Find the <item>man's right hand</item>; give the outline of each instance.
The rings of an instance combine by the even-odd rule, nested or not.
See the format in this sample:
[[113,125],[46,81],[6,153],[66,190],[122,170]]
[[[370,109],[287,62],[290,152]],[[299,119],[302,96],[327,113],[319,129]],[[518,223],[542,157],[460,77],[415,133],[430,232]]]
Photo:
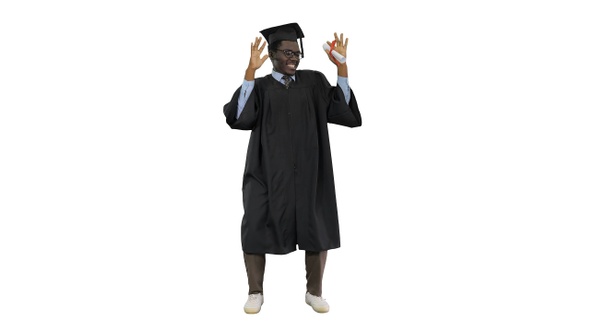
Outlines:
[[261,54],[264,49],[266,45],[266,40],[260,47],[260,43],[263,37],[259,37],[255,39],[255,42],[251,43],[251,55],[248,67],[246,71],[245,79],[249,81],[254,80],[254,72],[261,67],[264,62],[268,59],[268,53],[261,57]]

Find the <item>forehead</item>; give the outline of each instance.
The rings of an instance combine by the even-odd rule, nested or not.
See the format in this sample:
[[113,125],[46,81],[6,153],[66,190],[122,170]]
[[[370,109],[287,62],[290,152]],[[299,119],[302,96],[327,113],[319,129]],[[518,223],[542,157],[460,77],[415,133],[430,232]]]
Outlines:
[[280,45],[282,49],[288,49],[294,51],[299,51],[299,44],[295,41],[283,40]]

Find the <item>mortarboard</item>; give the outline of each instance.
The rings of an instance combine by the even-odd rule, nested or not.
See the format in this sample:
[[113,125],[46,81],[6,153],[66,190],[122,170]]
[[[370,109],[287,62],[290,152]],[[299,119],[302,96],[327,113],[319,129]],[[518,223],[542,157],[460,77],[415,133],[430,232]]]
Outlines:
[[286,40],[295,41],[299,40],[302,54],[303,56],[303,44],[301,40],[304,36],[303,32],[300,27],[297,23],[291,23],[283,25],[277,26],[265,29],[259,32],[265,37],[269,45],[276,41]]

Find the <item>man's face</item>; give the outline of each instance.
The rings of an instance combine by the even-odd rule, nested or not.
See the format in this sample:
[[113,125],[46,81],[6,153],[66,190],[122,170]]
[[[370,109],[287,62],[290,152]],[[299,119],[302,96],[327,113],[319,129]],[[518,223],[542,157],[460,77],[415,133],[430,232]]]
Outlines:
[[[297,55],[300,51],[299,44],[295,41],[282,41],[278,49],[271,58],[274,70],[280,73],[288,75],[294,75],[297,68],[299,64],[300,58],[300,54],[298,57]],[[284,53],[291,53],[291,57],[289,57]]]

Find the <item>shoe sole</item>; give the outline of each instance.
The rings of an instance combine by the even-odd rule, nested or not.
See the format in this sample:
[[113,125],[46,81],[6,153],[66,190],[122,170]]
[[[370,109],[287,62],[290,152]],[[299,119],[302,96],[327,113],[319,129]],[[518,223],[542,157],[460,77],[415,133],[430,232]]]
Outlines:
[[319,308],[313,307],[311,304],[306,302],[306,304],[307,304],[311,307],[312,307],[313,310],[318,313],[325,313],[329,312],[329,307],[325,308],[327,307]]
[[261,308],[261,306],[257,308],[244,307],[244,312],[247,314],[256,314],[260,312]]
[[247,314],[256,314],[260,312],[260,309],[256,310],[257,309],[248,309],[244,308],[244,312]]
[[329,308],[316,308],[312,307],[313,310],[318,313],[325,313],[329,312]]

